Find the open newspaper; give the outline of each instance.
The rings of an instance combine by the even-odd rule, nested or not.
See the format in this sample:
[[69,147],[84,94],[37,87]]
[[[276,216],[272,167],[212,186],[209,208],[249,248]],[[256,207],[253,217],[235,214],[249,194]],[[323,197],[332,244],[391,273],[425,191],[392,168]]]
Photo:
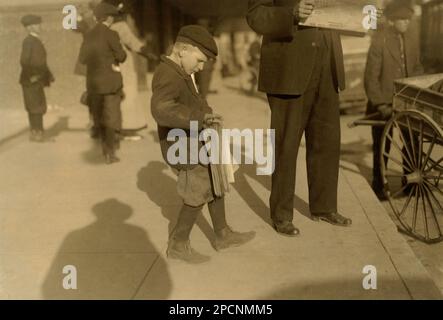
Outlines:
[[310,16],[304,21],[299,23],[300,25],[323,28],[334,29],[344,31],[351,34],[363,36],[371,29],[376,28],[376,12],[372,9],[381,8],[381,0],[315,0],[315,5],[314,10]]

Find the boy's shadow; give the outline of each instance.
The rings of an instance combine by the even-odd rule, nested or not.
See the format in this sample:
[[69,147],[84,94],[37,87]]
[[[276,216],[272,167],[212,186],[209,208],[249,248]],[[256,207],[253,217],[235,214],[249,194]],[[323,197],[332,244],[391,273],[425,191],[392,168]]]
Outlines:
[[[168,235],[170,235],[177,221],[179,212],[183,203],[176,190],[177,186],[177,181],[166,173],[171,170],[166,164],[158,161],[152,161],[139,171],[138,175],[137,184],[138,189],[146,193],[149,199],[157,205],[161,210],[162,216],[169,221],[168,228]],[[214,243],[215,237],[212,227],[204,217],[201,215],[197,220],[196,224],[212,244]]]
[[[146,231],[139,227],[125,222],[133,215],[133,208],[115,199],[109,199],[95,205],[92,210],[97,219],[92,224],[68,234],[61,245],[42,286],[43,299],[127,299],[134,298],[145,281],[147,276],[147,271],[151,269],[154,263],[160,268],[163,286],[151,289],[155,291],[153,295],[159,299],[167,299],[171,290],[171,283],[165,262],[150,241]],[[77,290],[68,290],[64,287],[68,274],[71,278],[73,273],[64,269],[67,265],[75,267],[77,279]]]

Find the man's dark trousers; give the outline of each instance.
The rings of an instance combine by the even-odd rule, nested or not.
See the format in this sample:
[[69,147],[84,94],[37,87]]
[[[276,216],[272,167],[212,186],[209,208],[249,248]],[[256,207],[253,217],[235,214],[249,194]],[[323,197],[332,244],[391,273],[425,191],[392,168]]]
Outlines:
[[272,179],[272,188],[270,200],[271,218],[276,224],[288,221],[292,221],[295,186],[296,168],[296,161],[301,138],[305,131],[306,141],[306,157],[309,193],[309,201],[311,213],[322,213],[337,212],[337,192],[340,149],[340,133],[339,100],[335,87],[331,70],[331,56],[329,46],[324,38],[320,43],[316,54],[318,54],[308,87],[303,95],[297,96],[267,95],[271,109],[271,128],[275,130],[275,169]]
[[93,111],[94,123],[99,125],[99,131],[102,141],[103,153],[106,155],[115,155],[115,131],[120,130],[121,128],[121,112],[120,105],[122,97],[121,91],[117,93],[104,95],[98,94],[90,94],[90,104]]

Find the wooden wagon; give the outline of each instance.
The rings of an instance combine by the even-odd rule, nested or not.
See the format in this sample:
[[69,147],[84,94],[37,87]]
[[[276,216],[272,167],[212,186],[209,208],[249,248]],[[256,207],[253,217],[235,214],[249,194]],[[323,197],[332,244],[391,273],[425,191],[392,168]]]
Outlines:
[[399,223],[399,230],[415,238],[427,243],[435,243],[443,240],[443,193],[442,188],[443,180],[443,93],[430,88],[443,82],[443,74],[430,75],[399,80],[395,82],[395,88],[392,117],[387,121],[373,121],[367,118],[355,122],[354,125],[385,125],[381,147],[381,169],[384,185],[384,192]]

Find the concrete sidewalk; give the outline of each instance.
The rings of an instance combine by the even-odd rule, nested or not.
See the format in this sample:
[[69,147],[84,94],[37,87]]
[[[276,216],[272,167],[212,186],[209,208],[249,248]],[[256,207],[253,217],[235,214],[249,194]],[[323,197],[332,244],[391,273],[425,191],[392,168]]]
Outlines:
[[[147,94],[142,98],[147,110],[150,125],[142,142],[123,142],[119,153],[123,162],[112,166],[103,165],[99,147],[89,138],[85,129],[88,117],[83,107],[70,108],[48,115],[46,124],[55,142],[44,144],[30,144],[25,130],[0,145],[0,213],[0,297],[10,299],[317,299],[441,299],[440,293],[423,266],[417,259],[365,181],[350,164],[343,163],[339,183],[339,208],[341,213],[352,218],[354,222],[352,228],[340,228],[312,221],[309,217],[304,149],[299,151],[295,223],[301,230],[301,236],[294,239],[278,236],[270,225],[268,203],[270,178],[255,175],[255,166],[243,165],[236,174],[236,183],[226,202],[229,224],[238,231],[256,230],[257,238],[245,246],[218,253],[212,247],[213,236],[208,213],[205,209],[191,235],[193,247],[200,252],[211,256],[212,260],[207,264],[196,266],[166,259],[165,254],[168,232],[174,225],[181,203],[175,191],[175,177],[162,160],[155,132],[156,126],[148,112],[150,98]],[[237,90],[220,87],[218,95],[210,96],[210,104],[225,117],[225,126],[233,128],[267,128],[270,114],[264,99],[242,96]],[[377,267],[377,290],[363,290],[363,269],[367,264]],[[76,266],[78,281],[78,290],[63,290],[64,266]]]

